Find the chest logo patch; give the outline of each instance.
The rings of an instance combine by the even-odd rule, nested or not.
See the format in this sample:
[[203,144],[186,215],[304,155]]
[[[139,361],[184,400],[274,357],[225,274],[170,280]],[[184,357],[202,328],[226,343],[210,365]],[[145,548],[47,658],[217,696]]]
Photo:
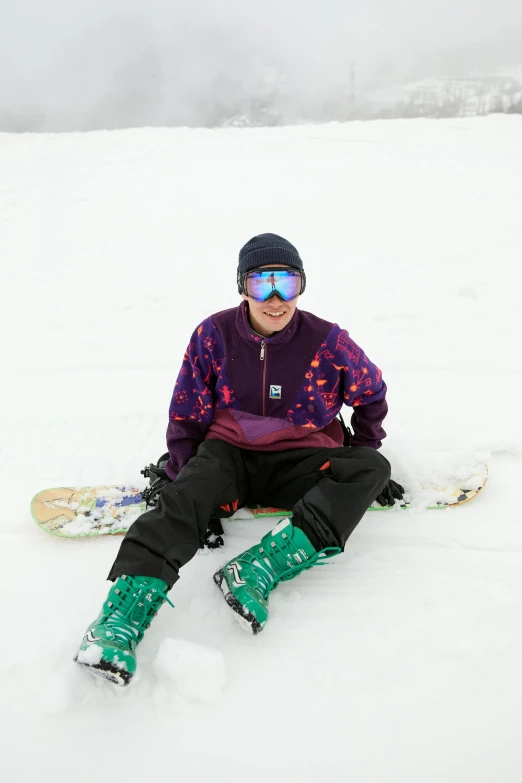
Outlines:
[[272,399],[281,399],[281,395],[282,387],[279,385],[270,385],[269,398]]

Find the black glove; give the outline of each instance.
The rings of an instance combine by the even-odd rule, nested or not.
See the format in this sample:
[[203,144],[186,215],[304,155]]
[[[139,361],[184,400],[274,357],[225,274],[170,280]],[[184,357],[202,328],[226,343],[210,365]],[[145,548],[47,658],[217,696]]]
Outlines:
[[395,504],[395,500],[403,500],[404,488],[394,480],[390,479],[384,487],[379,495],[377,496],[376,501],[380,506],[392,506]]
[[211,518],[208,524],[208,528],[202,539],[200,539],[200,549],[216,549],[224,546],[224,542],[223,538],[224,532],[220,518]]

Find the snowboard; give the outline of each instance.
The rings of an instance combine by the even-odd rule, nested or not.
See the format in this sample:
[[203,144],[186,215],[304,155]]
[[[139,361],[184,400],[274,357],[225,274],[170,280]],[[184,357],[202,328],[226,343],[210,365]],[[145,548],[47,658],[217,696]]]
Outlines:
[[[77,538],[121,534],[126,533],[130,526],[146,509],[146,504],[142,497],[142,490],[131,486],[84,486],[80,487],[62,487],[42,490],[34,496],[31,502],[31,512],[34,520],[43,530],[54,535],[67,538]],[[480,463],[467,471],[465,481],[459,480],[446,484],[417,481],[410,492],[406,491],[404,499],[393,506],[371,505],[368,510],[386,512],[410,509],[422,510],[427,509],[443,510],[461,505],[473,499],[481,492],[487,481],[487,467],[485,463]],[[241,520],[263,517],[280,517],[291,516],[291,511],[273,507],[257,506],[239,509],[228,521],[236,519]]]

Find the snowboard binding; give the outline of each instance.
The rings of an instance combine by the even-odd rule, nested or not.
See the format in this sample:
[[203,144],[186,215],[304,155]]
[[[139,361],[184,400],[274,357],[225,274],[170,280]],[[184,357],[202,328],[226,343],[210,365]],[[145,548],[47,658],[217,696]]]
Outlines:
[[140,471],[143,476],[149,479],[149,485],[142,493],[142,497],[148,507],[153,507],[157,505],[159,495],[164,487],[171,482],[164,468],[169,458],[169,454],[167,453],[161,456],[156,463],[151,463]]
[[[165,486],[171,482],[164,468],[169,458],[168,452],[160,457],[156,463],[151,463],[140,472],[144,477],[149,479],[149,486],[141,493],[147,507],[156,507],[160,495]],[[224,546],[223,535],[224,531],[219,517],[209,519],[208,528],[201,541],[201,548],[216,549]]]

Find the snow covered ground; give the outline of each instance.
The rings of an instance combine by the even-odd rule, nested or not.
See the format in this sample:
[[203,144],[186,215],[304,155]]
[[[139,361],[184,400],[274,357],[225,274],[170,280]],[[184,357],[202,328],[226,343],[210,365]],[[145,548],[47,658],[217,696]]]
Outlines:
[[[364,783],[519,783],[522,775],[522,528],[517,494],[522,474],[522,446],[520,349],[522,117],[493,116],[481,119],[396,121],[254,130],[148,129],[84,134],[0,135],[0,264],[2,547],[0,681],[0,734],[2,781],[61,783],[103,780],[248,781],[325,780]],[[30,497],[46,485],[140,482],[139,468],[162,453],[171,391],[190,332],[207,314],[238,303],[235,272],[238,248],[255,233],[278,232],[297,245],[304,260],[309,284],[300,306],[343,325],[382,369],[390,391],[384,451],[399,478],[418,452],[489,452],[490,479],[481,497],[454,511],[368,513],[354,534],[342,559],[280,587],[272,597],[272,618],[260,637],[249,637],[235,621],[210,578],[217,565],[255,541],[271,521],[228,523],[225,549],[193,559],[170,595],[177,608],[164,607],[139,649],[140,678],[132,687],[120,690],[92,679],[71,662],[86,625],[96,616],[107,590],[106,575],[119,545],[119,539],[62,540],[44,534],[29,518]]]

